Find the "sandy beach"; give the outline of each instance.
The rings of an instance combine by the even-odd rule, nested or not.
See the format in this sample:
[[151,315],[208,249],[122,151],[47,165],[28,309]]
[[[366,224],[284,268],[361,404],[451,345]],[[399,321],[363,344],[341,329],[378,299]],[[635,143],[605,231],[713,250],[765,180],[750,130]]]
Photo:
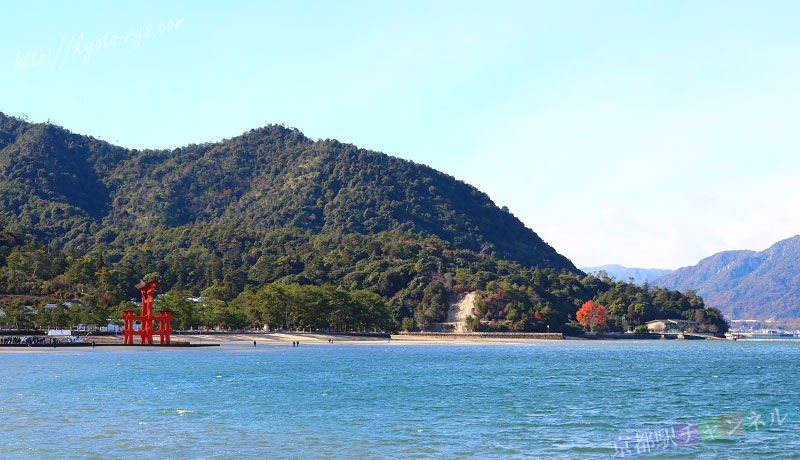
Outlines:
[[[395,334],[390,339],[378,337],[325,334],[296,332],[280,332],[268,333],[250,332],[248,333],[209,333],[177,334],[172,337],[173,344],[184,343],[207,345],[217,345],[222,349],[241,351],[252,350],[254,340],[257,348],[262,347],[291,347],[293,342],[298,342],[300,346],[307,345],[324,346],[349,345],[414,346],[437,345],[486,345],[491,346],[575,342],[600,343],[614,343],[618,340],[590,340],[573,337],[566,337],[562,340],[534,338],[475,337],[466,337],[462,335],[446,336],[438,335],[434,336]],[[93,349],[90,347],[61,347],[57,348],[43,347],[0,347],[0,353],[41,353],[70,352]],[[132,350],[141,348],[122,345],[122,336],[108,337],[101,336],[93,338],[99,346],[96,350]],[[209,348],[175,347],[170,350],[196,350]],[[764,339],[764,341],[777,342],[781,339]],[[748,342],[762,341],[758,339],[747,339]],[[799,342],[798,340],[785,340]]]
[[[216,333],[176,334],[172,336],[172,343],[215,344],[224,347],[252,347],[255,340],[256,347],[283,346],[292,346],[292,342],[298,342],[300,346],[307,345],[373,345],[396,346],[453,345],[514,345],[530,343],[563,342],[563,340],[516,338],[496,338],[452,336],[454,337],[408,335],[402,334],[392,335],[391,339],[378,337],[291,332],[253,333]],[[122,345],[122,337],[97,336],[86,339],[104,345],[96,349],[131,349]],[[0,352],[45,352],[86,350],[92,348],[51,348],[27,347],[17,348],[0,346]],[[198,348],[183,348],[187,350]],[[119,347],[112,346],[119,343]]]
[[257,346],[282,345],[290,345],[294,342],[299,342],[301,346],[305,344],[314,345],[327,345],[331,339],[333,345],[339,344],[356,345],[390,345],[395,346],[418,345],[446,345],[489,344],[500,345],[507,344],[538,343],[558,340],[495,338],[437,337],[415,336],[400,334],[391,336],[390,340],[385,338],[307,333],[284,333],[252,333],[230,334],[205,334],[179,335],[173,336],[173,340],[195,343],[217,343],[221,345],[251,345],[255,340]]

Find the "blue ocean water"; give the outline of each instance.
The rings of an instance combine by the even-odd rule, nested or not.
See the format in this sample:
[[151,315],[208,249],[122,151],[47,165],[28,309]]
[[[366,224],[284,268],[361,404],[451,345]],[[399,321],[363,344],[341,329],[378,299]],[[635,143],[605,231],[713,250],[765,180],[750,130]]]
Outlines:
[[[0,458],[188,458],[482,458],[614,458],[613,440],[622,435],[762,408],[771,408],[799,398],[800,343],[660,341],[567,342],[518,345],[456,345],[434,346],[364,345],[318,345],[169,350],[130,350],[94,349],[33,353],[0,353]],[[645,454],[638,458],[800,458],[800,424],[794,414],[781,425],[736,436]]]

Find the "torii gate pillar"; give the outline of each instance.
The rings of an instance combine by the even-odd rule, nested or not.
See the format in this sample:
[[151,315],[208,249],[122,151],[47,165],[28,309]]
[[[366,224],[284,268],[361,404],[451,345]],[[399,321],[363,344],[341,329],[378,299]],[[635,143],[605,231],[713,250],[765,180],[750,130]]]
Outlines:
[[[140,335],[140,344],[153,344],[153,337],[154,333],[158,333],[161,345],[170,344],[171,328],[171,321],[172,317],[171,312],[167,311],[161,312],[158,316],[154,316],[153,311],[153,294],[161,285],[156,281],[152,281],[148,283],[141,282],[135,286],[142,294],[142,311],[141,316],[135,316],[133,311],[124,311],[123,316],[124,325],[123,332],[123,340],[124,344],[133,344],[133,335]],[[133,321],[140,320],[141,327],[139,331],[133,331]],[[158,332],[154,331],[154,320],[159,321],[159,327]]]

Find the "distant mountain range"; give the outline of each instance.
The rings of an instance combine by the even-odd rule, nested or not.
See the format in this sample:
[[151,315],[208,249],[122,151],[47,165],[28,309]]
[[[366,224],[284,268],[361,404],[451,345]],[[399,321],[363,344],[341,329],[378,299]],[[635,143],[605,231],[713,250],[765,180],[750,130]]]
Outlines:
[[604,271],[610,277],[620,281],[629,281],[632,277],[634,284],[641,284],[645,282],[667,274],[672,272],[672,270],[651,268],[650,269],[640,268],[631,268],[616,264],[609,264],[605,265],[592,267],[583,267],[579,268],[586,273],[595,274]]
[[747,250],[727,251],[718,253],[702,260],[696,265],[682,268],[651,281],[652,285],[684,291],[694,289],[702,296],[708,306],[718,307],[729,319],[774,319],[779,320],[800,319],[800,234],[776,243],[766,250],[758,252]]

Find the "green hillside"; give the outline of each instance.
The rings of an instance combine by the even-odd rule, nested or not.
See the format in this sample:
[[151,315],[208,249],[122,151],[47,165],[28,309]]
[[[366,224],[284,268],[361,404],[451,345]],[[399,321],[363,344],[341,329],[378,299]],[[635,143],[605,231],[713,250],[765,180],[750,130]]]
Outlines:
[[174,150],[126,150],[49,125],[25,123],[3,115],[0,120],[0,171],[3,175],[0,203],[3,215],[14,220],[13,230],[33,233],[68,249],[91,250],[107,246],[123,248],[138,242],[129,235],[153,235],[174,229],[191,230],[201,226],[227,227],[256,240],[279,228],[308,229],[315,233],[349,233],[372,234],[392,229],[450,240],[455,246],[534,266],[576,271],[575,265],[558,253],[512,215],[497,208],[486,195],[471,186],[428,167],[330,140],[313,142],[295,130],[272,125],[217,144],[194,145]]
[[[618,304],[609,327],[621,328],[664,315],[691,315],[703,307],[701,299],[587,277],[508,212],[500,209],[484,193],[432,168],[332,140],[312,141],[294,129],[271,125],[225,141],[170,150],[128,150],[48,124],[33,124],[0,114],[0,216],[5,233],[0,243],[0,288],[5,306],[80,298],[88,304],[86,315],[116,315],[136,293],[131,287],[143,276],[158,276],[177,309],[188,308],[180,299],[193,295],[215,300],[192,320],[204,324],[245,323],[258,317],[252,302],[269,302],[267,292],[280,291],[281,300],[328,296],[332,300],[318,312],[328,312],[342,302],[381,312],[367,293],[380,295],[388,318],[371,324],[397,328],[406,317],[422,328],[443,319],[447,301],[466,291],[480,290],[480,319],[504,327],[530,331],[550,324],[560,330],[584,300],[596,299]],[[332,286],[309,297],[308,288]],[[336,318],[327,324],[357,324]],[[316,328],[323,322],[293,322]],[[336,301],[337,292],[350,293]]]

